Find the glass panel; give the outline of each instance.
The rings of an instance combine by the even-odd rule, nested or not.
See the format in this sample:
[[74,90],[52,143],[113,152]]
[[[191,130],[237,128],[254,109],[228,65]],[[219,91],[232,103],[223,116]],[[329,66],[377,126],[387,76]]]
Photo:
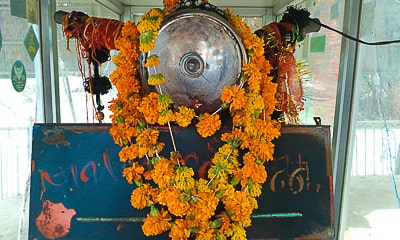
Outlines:
[[[85,91],[83,85],[83,78],[79,67],[82,67],[83,76],[89,77],[89,72],[93,72],[93,64],[89,70],[87,63],[87,59],[78,59],[78,49],[74,39],[70,39],[69,46],[70,51],[67,50],[67,43],[63,33],[62,26],[58,23],[57,28],[59,72],[61,122],[66,123],[90,123],[97,122],[95,115],[97,105],[95,97]],[[75,11],[83,12],[92,17],[98,17],[112,19],[119,19],[120,16],[101,5],[92,1],[88,1],[84,3],[65,1],[57,1],[56,11],[61,10],[68,12]],[[101,95],[101,104],[105,106],[103,111],[105,118],[103,122],[110,123],[111,121],[109,117],[111,113],[108,108],[108,103],[116,93],[113,87],[106,95]],[[100,65],[99,71],[100,77],[109,76],[115,68],[111,60]],[[112,51],[111,55],[115,55],[115,51]]]
[[[334,112],[336,101],[336,97],[338,78],[341,43],[341,36],[333,31],[322,27],[318,32],[310,33],[307,36],[296,50],[295,56],[301,70],[305,71],[303,84],[304,92],[304,110],[300,112],[300,120],[301,124],[315,124],[314,117],[321,117],[322,124],[334,126]],[[340,0],[314,1],[308,0],[303,2],[298,6],[305,8],[311,13],[310,17],[319,19],[324,24],[339,30],[342,28],[343,12],[344,1]]]
[[[255,32],[257,30],[261,29],[263,26],[263,18],[261,17],[242,17],[243,21],[246,22],[247,26],[250,28],[251,32]],[[235,14],[240,14],[238,13],[237,13]]]
[[[347,182],[347,189],[344,201],[347,205],[342,227],[344,239],[355,240],[360,239],[398,239],[397,227],[400,220],[400,200],[397,186],[400,182],[400,158],[399,154],[400,132],[399,91],[400,73],[399,69],[400,53],[399,44],[371,46],[360,43],[356,74],[358,107],[354,113],[355,118],[354,129],[353,150],[351,154],[351,161],[347,164],[351,169]],[[364,1],[362,5],[361,28],[361,38],[366,41],[372,42],[400,39],[398,15],[400,4],[396,1]]]
[[[20,1],[0,0],[0,128],[0,239],[16,239],[20,238],[27,239],[27,210],[28,190],[27,186],[30,169],[31,129],[33,122],[43,117],[35,114],[41,111],[41,106],[38,104],[41,86],[40,73],[39,38],[37,21],[38,15],[36,1]],[[21,225],[21,231],[18,230]]]

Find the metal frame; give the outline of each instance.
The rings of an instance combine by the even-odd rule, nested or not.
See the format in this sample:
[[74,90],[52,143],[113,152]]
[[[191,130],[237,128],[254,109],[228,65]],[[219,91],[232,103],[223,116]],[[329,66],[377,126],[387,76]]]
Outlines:
[[[346,212],[345,196],[347,181],[350,171],[351,154],[352,150],[354,134],[353,126],[356,103],[355,97],[357,61],[358,56],[358,44],[343,37],[341,48],[341,54],[339,72],[339,81],[337,90],[336,105],[334,124],[332,149],[334,169],[334,183],[335,227],[336,239],[342,239],[340,226],[345,226],[344,222],[346,218],[342,218],[342,214]],[[343,32],[350,33],[356,33],[356,36],[359,36],[360,28],[359,30],[362,1],[355,1],[345,0],[344,16],[343,23]]]
[[43,94],[43,103],[44,123],[60,123],[60,101],[59,97],[58,67],[57,40],[55,23],[53,17],[56,7],[56,1],[48,0],[39,0],[40,31],[40,38],[41,46],[40,50],[41,62]]

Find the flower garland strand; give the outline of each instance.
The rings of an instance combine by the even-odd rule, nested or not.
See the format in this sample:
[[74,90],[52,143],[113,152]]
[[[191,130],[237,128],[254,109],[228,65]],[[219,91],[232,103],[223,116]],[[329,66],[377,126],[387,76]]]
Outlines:
[[[195,116],[194,110],[185,106],[174,106],[170,96],[153,92],[145,94],[138,78],[139,53],[149,51],[154,47],[162,20],[168,15],[178,1],[164,1],[164,10],[154,8],[144,15],[138,25],[128,21],[122,29],[121,37],[116,44],[121,51],[112,59],[118,68],[109,76],[118,91],[117,98],[112,100],[110,107],[113,113],[110,133],[116,143],[122,147],[119,156],[121,161],[126,163],[127,167],[123,171],[123,175],[129,183],[138,185],[131,194],[131,205],[137,209],[149,208],[149,212],[142,226],[144,234],[151,237],[168,231],[170,239],[187,239],[191,237],[198,239],[246,239],[246,227],[251,226],[251,213],[258,207],[256,197],[261,196],[261,188],[267,177],[264,163],[273,159],[274,146],[271,141],[280,135],[280,124],[270,118],[276,103],[275,95],[276,87],[269,76],[270,66],[263,56],[263,41],[251,32],[244,22],[229,9],[224,10],[226,17],[241,37],[250,59],[248,63],[243,65],[243,77],[237,85],[224,87],[221,97],[222,103],[221,109],[228,109],[232,117],[233,127],[232,131],[221,134],[221,139],[224,143],[211,159],[212,165],[208,171],[208,179],[194,179],[194,169],[187,166],[178,151],[172,152],[168,158],[161,155],[165,143],[159,141],[159,130],[150,127],[154,124],[165,125],[175,122],[179,127],[186,127],[194,123],[198,133],[203,137],[213,136],[220,128],[221,122],[218,113],[205,113],[199,116]],[[168,80],[161,72],[148,77],[148,83],[156,86]],[[156,67],[160,62],[157,55],[147,56],[146,67]],[[138,163],[143,159],[147,160],[146,164]],[[239,154],[240,149],[246,153]]]

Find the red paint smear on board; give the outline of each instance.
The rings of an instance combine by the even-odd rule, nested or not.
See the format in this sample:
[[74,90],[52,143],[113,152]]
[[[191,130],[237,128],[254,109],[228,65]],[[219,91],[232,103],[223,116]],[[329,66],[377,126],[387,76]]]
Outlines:
[[77,212],[73,209],[68,209],[61,203],[53,203],[49,200],[45,200],[42,205],[42,210],[39,215],[36,219],[36,225],[38,229],[41,233],[44,236],[48,239],[53,239],[60,238],[65,236],[69,233],[71,225],[71,219]]

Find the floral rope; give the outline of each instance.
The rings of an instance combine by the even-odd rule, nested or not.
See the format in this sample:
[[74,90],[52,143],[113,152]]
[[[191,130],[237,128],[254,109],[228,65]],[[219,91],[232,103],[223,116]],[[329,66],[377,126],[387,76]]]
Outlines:
[[[221,120],[218,111],[214,113],[206,113],[196,116],[194,110],[185,106],[176,106],[168,95],[154,92],[145,93],[138,78],[139,52],[147,52],[154,48],[162,21],[172,10],[178,1],[164,1],[164,10],[154,8],[144,15],[137,25],[131,22],[125,23],[121,32],[121,36],[115,43],[120,52],[112,59],[118,68],[109,76],[118,91],[117,98],[112,100],[110,107],[113,113],[110,133],[116,143],[122,147],[119,156],[121,161],[126,163],[127,167],[123,171],[123,175],[129,183],[138,185],[131,194],[131,205],[137,209],[149,208],[149,212],[142,226],[144,234],[151,237],[168,231],[170,239],[187,239],[191,237],[198,239],[246,239],[246,227],[251,225],[251,215],[258,206],[256,198],[261,195],[262,184],[267,180],[267,174],[264,163],[273,159],[274,146],[271,141],[280,135],[280,124],[270,117],[276,103],[275,95],[277,87],[268,75],[271,69],[268,61],[264,58],[263,41],[250,31],[244,22],[229,9],[225,9],[225,16],[239,34],[247,51],[249,62],[243,65],[243,76],[237,85],[224,87],[221,97],[222,102],[221,109],[226,109],[232,117],[233,131],[221,133],[221,140],[224,144],[219,148],[211,160],[212,164],[205,179],[196,179],[194,169],[186,165],[179,152],[175,150],[167,157],[161,155],[165,143],[159,141],[160,132],[153,125],[169,125],[173,123],[183,128],[194,124],[199,135],[205,138],[214,135],[220,130]],[[168,81],[161,72],[148,77],[148,84],[156,86]],[[157,55],[147,56],[145,67],[154,67],[161,63]],[[138,163],[143,159],[147,160],[147,164]]]

